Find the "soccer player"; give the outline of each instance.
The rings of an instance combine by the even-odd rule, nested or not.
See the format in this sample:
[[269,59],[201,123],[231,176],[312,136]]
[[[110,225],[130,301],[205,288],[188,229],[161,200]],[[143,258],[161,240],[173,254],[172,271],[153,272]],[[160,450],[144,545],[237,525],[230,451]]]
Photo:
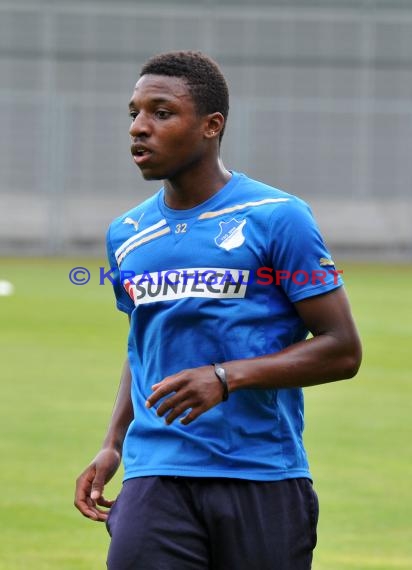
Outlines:
[[[155,195],[113,221],[107,234],[107,247],[118,308],[129,316],[128,353],[112,417],[101,449],[77,480],[75,505],[84,516],[106,522],[111,538],[107,565],[110,570],[309,570],[316,541],[318,505],[303,443],[303,387],[354,377],[361,362],[361,347],[342,282],[309,209],[303,200],[225,167],[220,157],[220,146],[229,109],[227,84],[217,64],[200,52],[171,52],[152,57],[143,67],[129,103],[132,158],[146,180],[163,180],[163,187]],[[104,498],[104,487],[118,469],[122,456],[125,470],[123,487],[115,503]]]

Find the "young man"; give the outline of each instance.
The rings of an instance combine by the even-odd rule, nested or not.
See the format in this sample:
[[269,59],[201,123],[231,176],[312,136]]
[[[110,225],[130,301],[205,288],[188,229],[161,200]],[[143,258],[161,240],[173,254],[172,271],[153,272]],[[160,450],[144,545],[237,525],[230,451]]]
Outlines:
[[[315,545],[318,511],[303,443],[303,387],[355,376],[361,361],[360,343],[342,284],[307,205],[298,198],[225,168],[218,154],[228,112],[228,89],[217,64],[198,52],[174,52],[153,57],[144,65],[130,101],[132,157],[146,180],[164,180],[163,188],[154,196],[113,221],[106,241],[118,308],[129,315],[130,325],[127,359],[110,425],[100,452],[77,480],[75,506],[88,518],[106,522],[112,539],[108,557],[108,569],[177,570],[309,570]],[[123,488],[115,503],[104,498],[103,488],[117,470],[123,453],[125,472]]]

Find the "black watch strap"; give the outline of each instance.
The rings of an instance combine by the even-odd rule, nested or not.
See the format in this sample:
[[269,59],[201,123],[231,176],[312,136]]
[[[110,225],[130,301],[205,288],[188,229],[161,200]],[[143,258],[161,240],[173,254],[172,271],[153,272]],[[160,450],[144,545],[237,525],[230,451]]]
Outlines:
[[223,392],[222,401],[227,401],[229,396],[229,391],[228,387],[226,371],[220,363],[214,363],[213,365],[215,374],[221,383],[223,387]]

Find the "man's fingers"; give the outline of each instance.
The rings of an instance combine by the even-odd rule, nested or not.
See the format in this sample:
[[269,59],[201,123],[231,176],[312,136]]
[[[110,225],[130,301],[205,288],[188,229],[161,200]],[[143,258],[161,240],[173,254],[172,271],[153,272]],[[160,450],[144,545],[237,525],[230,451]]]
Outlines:
[[172,411],[166,416],[165,421],[166,423],[170,425],[171,423],[185,412],[191,409],[192,405],[189,401],[184,401],[172,409]]
[[96,506],[96,503],[103,507],[110,507],[111,503],[105,499],[102,495],[104,484],[95,467],[94,466],[89,468],[78,478],[76,486],[75,503],[76,508],[86,517],[96,521],[103,521],[107,519],[107,514]]
[[91,500],[89,496],[84,500],[79,500],[74,503],[76,507],[84,517],[97,521],[102,519],[100,518],[101,514],[95,505],[94,501]]
[[189,424],[199,416],[201,412],[199,411],[197,412],[196,410],[192,409],[192,410],[181,419],[180,418],[180,423],[184,425],[188,425]]
[[188,395],[182,392],[173,395],[161,402],[161,403],[156,410],[157,415],[161,417],[165,415],[168,411],[173,410],[179,410],[179,414],[184,412],[189,406],[189,400]]
[[78,478],[76,482],[76,487],[74,504],[78,510],[80,510],[83,515],[90,505],[90,499],[89,495],[92,481],[94,477],[94,473],[89,468],[87,471],[81,474]]
[[170,394],[176,391],[176,389],[168,386],[160,386],[160,387],[156,389],[154,393],[150,396],[147,399],[145,404],[147,408],[151,408],[154,405],[160,400],[169,394]]
[[76,480],[76,487],[74,504],[83,516],[95,521],[103,522],[107,520],[109,511],[114,502],[106,499],[103,494],[105,484],[109,481],[116,471],[120,462],[120,453],[114,449],[102,449],[91,463]]
[[93,500],[94,501],[98,501],[101,495],[101,489],[97,487],[94,487],[91,492],[91,497]]
[[106,521],[108,517],[108,513],[107,511],[103,511],[95,507],[84,512],[82,510],[82,513],[85,517],[98,522],[104,522]]
[[166,424],[171,424],[180,416],[184,415],[181,420],[183,425],[187,425],[210,408],[221,402],[221,388],[214,375],[210,366],[201,368],[184,370],[173,376],[168,377],[157,383],[152,386],[153,393],[146,399],[146,407],[151,408],[158,404],[156,411],[158,416],[165,417]]
[[153,394],[148,397],[146,401],[146,407],[149,408],[155,404],[162,398],[174,392],[177,392],[188,383],[186,379],[169,377],[156,384],[152,385]]
[[104,488],[105,478],[103,474],[97,470],[91,486],[91,493],[90,495],[93,500],[96,501],[102,496]]
[[113,505],[115,501],[113,500],[108,500],[101,496],[96,502],[98,505],[104,507],[109,508]]
[[108,516],[108,511],[100,509],[99,507],[103,507],[109,509],[113,505],[114,501],[107,500],[101,495],[98,500],[94,501],[91,497],[86,497],[85,501],[80,501],[75,505],[84,517],[100,522],[104,522]]

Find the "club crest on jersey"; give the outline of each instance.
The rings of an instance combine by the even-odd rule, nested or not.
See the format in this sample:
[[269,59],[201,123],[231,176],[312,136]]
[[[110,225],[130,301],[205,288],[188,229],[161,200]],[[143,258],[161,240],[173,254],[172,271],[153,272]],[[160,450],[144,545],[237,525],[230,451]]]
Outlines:
[[135,231],[137,231],[139,227],[139,224],[144,214],[143,212],[137,221],[133,219],[130,217],[126,217],[123,222],[123,224],[128,224],[133,225]]
[[215,241],[216,245],[228,251],[232,249],[236,248],[242,245],[245,241],[245,237],[243,233],[243,229],[245,225],[247,220],[243,220],[239,221],[233,218],[228,222],[223,221],[219,222],[220,229],[220,233],[215,237]]

